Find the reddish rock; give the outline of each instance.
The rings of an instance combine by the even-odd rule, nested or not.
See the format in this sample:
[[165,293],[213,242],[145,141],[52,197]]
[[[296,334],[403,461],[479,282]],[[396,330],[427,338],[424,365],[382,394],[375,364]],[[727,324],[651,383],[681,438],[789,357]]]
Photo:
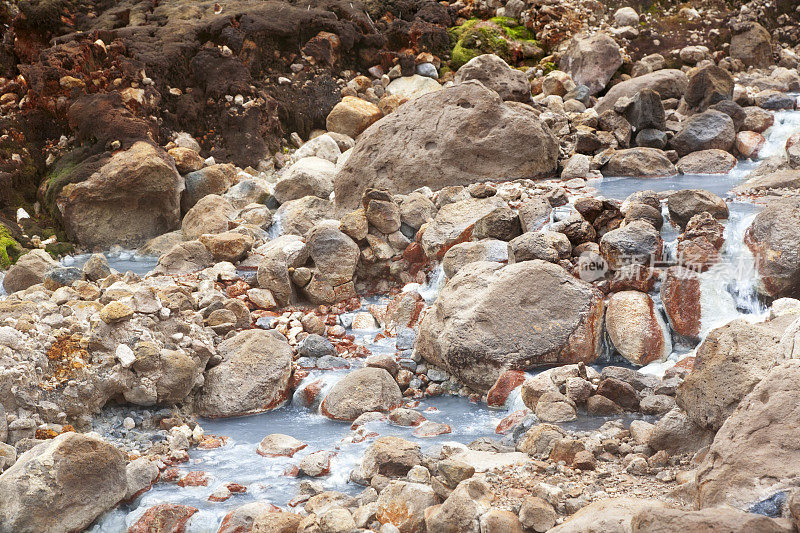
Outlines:
[[701,318],[700,289],[700,280],[697,273],[679,266],[675,266],[667,269],[661,288],[661,297],[664,308],[674,331],[680,335],[693,338],[697,338],[700,332]]
[[324,382],[321,380],[316,380],[302,389],[301,396],[302,403],[306,406],[313,406],[317,404],[321,393],[324,387]]
[[204,435],[204,436],[198,446],[199,449],[215,449],[223,446],[228,442],[228,437],[223,436],[209,435]]
[[694,271],[700,272],[704,272],[721,261],[721,257],[718,251],[711,242],[704,237],[699,237],[691,240],[684,240],[679,243],[677,248],[679,263]]
[[171,468],[162,473],[161,480],[165,482],[175,482],[179,480],[181,476],[180,471],[176,468]]
[[128,528],[127,533],[184,533],[186,524],[192,515],[196,513],[198,509],[188,506],[167,503],[157,505],[148,509],[135,524]]
[[387,306],[385,314],[385,322],[387,331],[394,332],[397,328],[406,327],[415,327],[419,323],[423,311],[425,307],[425,303],[422,297],[415,291],[411,291],[399,295],[392,299]]
[[634,411],[638,409],[639,401],[636,391],[631,385],[616,378],[608,377],[601,382],[596,391],[597,395],[604,396],[623,408],[629,410]]
[[737,150],[743,157],[751,159],[757,158],[759,153],[766,141],[765,137],[759,133],[748,131],[741,131],[736,135],[735,146]]
[[207,473],[203,471],[194,471],[189,473],[183,477],[177,482],[178,486],[183,487],[207,486],[209,481]]
[[511,413],[501,420],[495,431],[498,434],[506,434],[512,430],[514,426],[515,426],[531,413],[526,409],[521,409]]
[[488,392],[487,397],[487,405],[490,407],[504,407],[510,393],[516,388],[522,385],[525,380],[526,376],[525,372],[517,370],[509,370],[500,375],[500,376]]

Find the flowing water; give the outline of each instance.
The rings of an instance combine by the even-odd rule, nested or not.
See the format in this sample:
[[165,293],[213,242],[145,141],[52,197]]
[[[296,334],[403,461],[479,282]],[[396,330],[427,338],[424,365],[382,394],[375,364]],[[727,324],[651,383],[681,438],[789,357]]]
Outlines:
[[[318,405],[305,406],[301,390],[314,380],[323,380],[326,390],[348,372],[362,365],[363,361],[349,360],[351,369],[313,370],[299,387],[294,399],[286,406],[268,413],[242,418],[199,421],[206,433],[230,437],[225,446],[211,450],[191,450],[189,463],[179,467],[184,472],[203,470],[211,480],[206,487],[179,488],[172,484],[159,484],[132,503],[109,512],[92,530],[96,533],[123,531],[137,520],[147,508],[158,503],[169,502],[192,505],[200,510],[189,522],[188,532],[215,532],[226,512],[245,503],[260,500],[284,507],[295,497],[300,480],[285,473],[306,454],[321,450],[333,452],[331,475],[318,479],[325,488],[355,494],[363,488],[348,481],[350,472],[356,466],[372,439],[355,439],[349,424],[329,420],[318,413]],[[727,176],[685,175],[657,179],[607,178],[590,184],[606,197],[622,199],[636,191],[649,189],[659,191],[702,188],[729,200],[730,218],[724,222],[726,243],[723,249],[723,262],[702,274],[703,300],[702,334],[737,317],[759,319],[766,310],[756,295],[756,276],[752,256],[743,242],[744,232],[762,206],[733,199],[729,190],[744,181],[757,162],[742,161]],[[395,435],[419,442],[423,449],[449,441],[468,443],[480,437],[499,437],[495,432],[496,425],[508,412],[524,407],[517,389],[510,396],[505,410],[490,410],[485,405],[470,403],[467,399],[447,396],[423,400],[417,408],[430,420],[449,424],[454,432],[432,438],[419,438],[413,435],[413,428],[395,426],[385,421],[370,422],[365,428],[380,435]],[[762,151],[762,157],[780,154],[787,137],[800,129],[800,112],[778,112],[773,127],[765,133],[768,142]],[[289,458],[265,458],[255,452],[260,439],[271,433],[285,433],[306,442],[308,447]],[[403,289],[418,291],[429,305],[433,302],[446,279],[439,265],[431,273],[426,285],[411,284]],[[396,353],[391,338],[374,342],[377,331],[350,331],[360,344],[367,346],[374,353]],[[692,353],[692,347],[678,343],[667,361],[649,364],[642,372],[661,375],[678,360]],[[207,499],[223,482],[236,482],[248,487],[247,493],[233,496],[225,502],[213,503]],[[581,415],[580,419],[564,427],[580,431],[599,427],[605,420]],[[674,250],[679,232],[666,218],[662,233],[667,251]],[[271,237],[278,236],[280,223],[277,219],[270,231]],[[386,300],[370,299],[363,304],[385,304]],[[656,291],[655,300],[660,305]]]

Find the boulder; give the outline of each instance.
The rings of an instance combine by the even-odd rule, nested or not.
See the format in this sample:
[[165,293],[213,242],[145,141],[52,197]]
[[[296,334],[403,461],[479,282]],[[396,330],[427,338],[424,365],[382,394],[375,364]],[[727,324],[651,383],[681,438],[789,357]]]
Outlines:
[[327,225],[317,225],[306,234],[306,251],[314,264],[311,280],[305,287],[305,291],[314,303],[332,303],[349,295],[352,291],[347,288],[352,284],[360,253],[358,245],[348,236],[334,227]]
[[391,81],[386,89],[386,94],[391,95],[408,100],[412,100],[428,94],[442,90],[442,87],[435,79],[417,74],[409,76],[404,76]]
[[266,436],[259,444],[256,451],[260,455],[267,457],[291,457],[297,452],[307,447],[307,444],[287,435],[275,433]]
[[754,219],[745,236],[745,242],[755,257],[759,277],[759,292],[773,298],[787,297],[800,298],[800,199],[784,199],[770,202]]
[[639,16],[635,9],[631,7],[623,7],[616,10],[613,16],[615,27],[637,26],[639,22]]
[[600,240],[600,253],[611,270],[618,270],[627,265],[635,264],[646,265],[655,260],[659,260],[662,254],[663,244],[660,234],[651,224],[643,220],[636,220],[620,228],[607,232]]
[[182,274],[194,272],[208,267],[214,264],[214,260],[212,254],[204,244],[198,240],[177,243],[169,251],[159,257],[158,264],[154,270],[156,273],[171,274]]
[[476,81],[467,81],[415,100],[406,104],[365,131],[347,161],[336,176],[334,187],[337,207],[351,210],[357,207],[365,190],[370,187],[396,193],[408,193],[424,185],[436,190],[452,185],[462,185],[495,179],[540,178],[552,176],[556,173],[558,150],[557,141],[531,108],[502,101],[498,94]]
[[610,177],[662,177],[675,175],[678,171],[662,150],[648,147],[638,147],[614,151],[609,161],[602,169],[602,175]]
[[206,372],[205,383],[198,397],[198,412],[207,417],[220,417],[239,416],[262,412],[278,407],[289,397],[289,381],[292,371],[292,349],[286,342],[270,332],[258,329],[244,330],[218,345],[218,351],[223,359],[221,363]]
[[693,453],[711,443],[714,436],[713,432],[700,427],[693,423],[683,411],[676,407],[661,418],[655,425],[650,433],[647,445],[653,450],[663,450],[671,454]]
[[595,501],[584,507],[563,523],[549,530],[549,533],[631,533],[631,519],[640,512],[651,507],[661,507],[665,505],[659,501],[642,498],[610,498]]
[[740,129],[762,133],[774,124],[774,114],[756,106],[748,106],[743,108],[745,113],[745,117]]
[[670,533],[678,531],[723,531],[731,533],[747,533],[752,532],[775,533],[790,533],[792,529],[787,524],[759,514],[750,513],[729,507],[717,507],[692,511],[662,507],[651,507],[640,511],[633,518],[631,522],[631,533]]
[[655,304],[648,294],[636,291],[624,291],[613,294],[606,305],[605,328],[614,347],[624,358],[636,365],[645,365],[653,361],[665,359],[672,352],[672,344],[670,331]]
[[334,206],[330,201],[311,195],[296,200],[288,201],[280,206],[275,215],[273,225],[277,227],[283,234],[304,235],[313,227],[321,221],[334,218]]
[[475,239],[496,239],[504,241],[509,241],[520,235],[522,231],[519,217],[517,213],[508,207],[502,206],[494,209],[476,221],[472,232]]
[[676,166],[678,171],[682,174],[728,174],[735,166],[737,161],[735,157],[726,151],[718,149],[710,149],[690,153],[679,159]]
[[77,433],[69,432],[35,446],[20,456],[17,461],[0,476],[0,532],[7,533],[62,532],[81,531],[90,526],[95,519],[118,504],[126,496],[126,457],[124,453],[112,445],[100,439]]
[[724,100],[732,100],[733,96],[734,82],[733,78],[728,71],[712,64],[708,66],[696,69],[690,74],[684,99],[689,107],[697,111],[702,112],[706,110],[712,105]]
[[236,216],[236,211],[228,200],[218,195],[212,194],[203,197],[185,214],[182,224],[182,232],[185,239],[194,240],[205,234],[223,233],[229,229],[229,222]]
[[572,246],[568,238],[564,233],[551,231],[541,231],[539,232],[527,232],[512,240],[508,244],[508,259],[509,263],[528,261],[537,259],[557,264],[560,259],[568,259],[572,251]]
[[510,68],[506,62],[498,56],[493,54],[483,54],[472,59],[459,68],[454,79],[455,84],[470,80],[477,80],[490,89],[498,93],[504,101],[511,101],[528,102],[531,97],[530,83],[524,71]]
[[609,110],[613,110],[617,100],[623,97],[631,98],[642,89],[652,89],[659,93],[662,100],[673,98],[680,99],[684,94],[688,84],[688,79],[685,73],[676,69],[662,69],[618,83],[609,89],[605,96],[600,99],[595,107],[599,114]]
[[413,442],[393,436],[377,438],[365,451],[361,467],[363,474],[368,480],[377,475],[391,477],[403,477],[414,467],[423,463],[419,445]]
[[718,149],[728,151],[733,147],[735,139],[735,126],[731,117],[720,111],[709,109],[688,119],[684,124],[682,129],[674,136],[670,142],[671,147],[682,157],[692,152],[711,149]]
[[420,533],[425,530],[425,510],[437,503],[436,495],[430,485],[400,481],[392,481],[378,496],[376,518],[382,524],[393,524],[400,533]]
[[678,405],[685,410],[690,420],[697,425],[714,431],[718,430],[742,400],[780,359],[779,342],[788,323],[785,318],[755,324],[739,319],[711,331],[696,351],[693,369],[678,388],[676,398]]
[[207,235],[200,236],[200,240],[207,248],[216,262],[227,262],[236,263],[245,258],[252,247],[254,243],[254,239],[248,235],[234,231],[230,231],[219,234]]
[[753,22],[747,22],[734,29],[734,33],[731,38],[730,49],[729,53],[732,58],[740,60],[747,67],[766,68],[774,64],[771,37],[769,33],[764,27],[757,23]]
[[192,149],[184,147],[176,146],[167,152],[175,161],[176,168],[181,175],[200,170],[203,168],[205,164],[203,157],[196,151]]
[[797,425],[785,422],[800,418],[800,404],[796,401],[800,390],[800,360],[789,360],[773,368],[739,404],[717,433],[705,457],[698,468],[696,477],[697,491],[696,504],[703,507],[726,504],[745,509],[755,503],[794,486],[800,473],[800,441],[797,437]]
[[16,263],[8,270],[2,280],[3,287],[7,293],[11,293],[23,290],[33,285],[39,284],[44,282],[45,275],[52,269],[61,266],[46,251],[39,249],[34,249],[20,257]]
[[335,105],[326,118],[326,129],[331,132],[340,133],[352,138],[355,138],[370,126],[381,118],[383,114],[379,108],[374,104],[365,100],[352,96],[345,96],[340,102]]
[[181,200],[181,208],[183,213],[187,212],[202,198],[208,195],[223,195],[237,181],[236,168],[230,164],[216,164],[188,174],[184,177],[185,185]]
[[604,89],[614,74],[623,62],[619,47],[615,41],[605,33],[598,32],[592,35],[580,34],[573,37],[559,64],[559,69],[570,74],[577,85],[584,85],[588,87],[592,95],[599,93]]
[[352,421],[365,412],[375,411],[386,412],[398,406],[402,400],[402,395],[399,387],[389,372],[382,368],[367,367],[353,371],[336,383],[325,397],[321,405],[321,413],[331,419]]
[[700,277],[695,270],[673,265],[667,269],[660,291],[661,300],[672,328],[679,335],[694,339],[699,338],[704,320],[708,313],[707,305],[701,295],[703,290]]
[[281,204],[311,195],[328,200],[333,190],[333,181],[335,173],[335,163],[318,157],[306,157],[293,164],[276,184],[273,196]]
[[666,126],[666,122],[664,108],[659,93],[651,89],[643,89],[635,95],[625,111],[625,117],[636,132],[647,129],[665,130]]
[[69,237],[87,247],[109,247],[113,245],[135,247],[154,237],[175,229],[180,225],[180,201],[185,182],[176,169],[173,159],[159,147],[147,142],[137,141],[129,149],[114,153],[84,180],[66,184],[58,192],[54,201],[55,207]]
[[690,219],[694,216],[704,212],[707,212],[715,218],[719,220],[727,219],[729,215],[729,210],[725,201],[715,194],[703,189],[684,189],[671,194],[667,200],[667,205],[670,217],[673,223],[684,229]]
[[471,478],[461,482],[441,505],[434,506],[430,510],[425,512],[425,524],[427,533],[452,533],[456,532],[471,533],[481,533],[480,517],[488,511],[494,498],[489,485],[483,479]]
[[462,268],[446,285],[422,322],[414,351],[433,365],[446,369],[464,383],[477,390],[487,391],[505,370],[514,369],[524,370],[538,365],[592,362],[599,354],[602,313],[602,303],[599,293],[589,284],[576,279],[559,266],[534,259],[506,266],[485,262],[473,263]]
[[500,263],[505,263],[509,261],[509,256],[508,243],[502,241],[490,239],[480,241],[460,243],[453,246],[445,254],[442,259],[442,266],[445,274],[448,278],[452,278],[461,268],[468,264],[481,261],[494,261]]
[[741,131],[736,134],[735,141],[735,150],[743,157],[749,159],[757,159],[759,153],[767,141],[764,136],[759,133],[748,131]]
[[421,244],[426,255],[430,258],[441,259],[448,250],[455,244],[466,241],[471,239],[474,226],[481,218],[488,215],[496,209],[505,207],[505,202],[496,196],[482,199],[474,198],[469,198],[444,205],[438,211],[433,221],[429,222],[422,235]]

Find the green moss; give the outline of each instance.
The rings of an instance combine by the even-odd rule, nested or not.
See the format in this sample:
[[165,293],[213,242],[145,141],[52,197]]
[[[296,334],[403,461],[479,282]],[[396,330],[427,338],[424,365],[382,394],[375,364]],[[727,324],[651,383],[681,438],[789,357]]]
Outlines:
[[52,243],[45,246],[45,250],[55,259],[59,259],[61,257],[65,255],[70,254],[74,251],[74,245],[70,243],[64,242],[55,242],[57,243]]
[[73,172],[77,166],[77,162],[71,161],[64,162],[62,158],[54,167],[46,179],[47,184],[44,198],[47,208],[54,213],[54,205],[56,197],[63,187],[70,183],[75,182],[72,176]]
[[528,28],[523,25],[520,25],[516,19],[508,17],[494,17],[489,20],[501,27],[509,38],[518,41],[532,41],[536,44],[535,35]]
[[556,64],[553,62],[546,62],[542,63],[543,74],[545,75],[555,70],[556,70]]
[[512,65],[516,63],[515,50],[518,57],[520,48],[527,44],[538,45],[532,32],[512,18],[506,17],[495,17],[485,21],[478,19],[470,19],[460,26],[454,27],[449,30],[452,48],[450,66],[454,71],[470,60],[479,55],[490,53],[497,55]]
[[14,264],[22,253],[23,249],[21,245],[13,238],[8,230],[5,226],[0,225],[0,267],[7,268]]

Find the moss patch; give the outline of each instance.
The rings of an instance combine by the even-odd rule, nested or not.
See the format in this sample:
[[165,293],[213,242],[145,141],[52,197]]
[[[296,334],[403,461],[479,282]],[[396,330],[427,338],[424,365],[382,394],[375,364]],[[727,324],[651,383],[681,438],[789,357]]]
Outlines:
[[14,264],[22,253],[23,249],[21,245],[14,239],[8,229],[4,226],[0,224],[0,267],[7,268]]
[[46,189],[44,196],[44,203],[49,212],[54,216],[59,216],[55,207],[55,201],[62,189],[68,184],[81,182],[86,180],[110,159],[110,153],[93,154],[90,149],[78,149],[66,154],[55,163],[45,179]]
[[460,26],[453,27],[449,31],[452,48],[450,66],[454,70],[459,68],[475,57],[484,54],[492,53],[504,59],[508,63],[514,66],[522,56],[524,49],[539,46],[533,34],[529,29],[518,23],[515,19],[507,17],[495,17],[485,21],[478,19],[470,19]]

